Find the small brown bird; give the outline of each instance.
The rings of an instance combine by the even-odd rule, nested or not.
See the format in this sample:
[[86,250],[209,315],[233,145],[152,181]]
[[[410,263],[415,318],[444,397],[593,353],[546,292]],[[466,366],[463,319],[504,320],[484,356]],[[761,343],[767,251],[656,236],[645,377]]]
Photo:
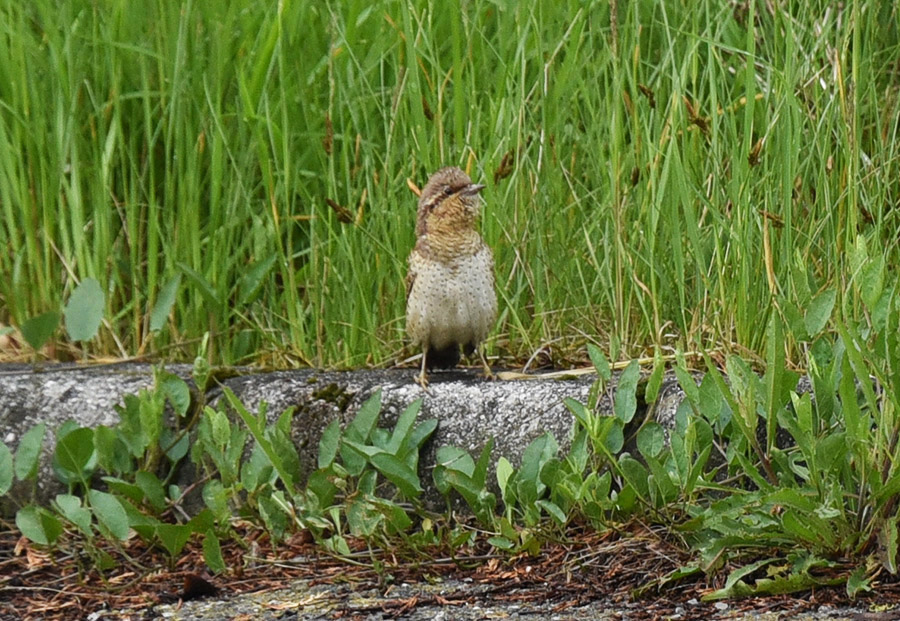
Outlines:
[[[475,351],[488,334],[496,318],[497,306],[494,282],[492,253],[475,226],[480,210],[480,191],[486,186],[473,183],[467,174],[457,167],[448,167],[437,171],[429,179],[420,196],[416,224],[417,242],[409,258],[409,272],[406,280],[407,294],[406,328],[409,335],[423,350],[422,368],[416,382],[427,387],[426,370],[452,367],[459,363],[461,346],[468,356]],[[482,352],[478,350],[487,376],[493,377]]]

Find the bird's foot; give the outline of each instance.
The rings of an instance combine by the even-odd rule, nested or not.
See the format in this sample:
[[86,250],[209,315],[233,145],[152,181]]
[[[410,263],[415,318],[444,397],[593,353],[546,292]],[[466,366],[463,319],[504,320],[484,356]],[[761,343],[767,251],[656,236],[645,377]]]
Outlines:
[[499,377],[493,373],[485,358],[484,354],[480,350],[480,356],[483,367],[484,375],[486,380],[492,381],[496,381]]
[[415,382],[421,386],[423,390],[427,393],[429,392],[428,387],[428,381],[424,368],[421,373],[417,374],[415,377]]

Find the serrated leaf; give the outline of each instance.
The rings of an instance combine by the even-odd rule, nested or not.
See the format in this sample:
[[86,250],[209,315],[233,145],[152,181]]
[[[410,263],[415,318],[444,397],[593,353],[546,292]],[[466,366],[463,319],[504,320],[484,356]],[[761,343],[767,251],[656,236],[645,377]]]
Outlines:
[[896,520],[888,519],[882,526],[878,534],[879,552],[879,557],[883,566],[891,575],[897,575],[898,530]]
[[160,290],[158,296],[150,314],[150,322],[149,327],[151,332],[156,332],[162,329],[165,325],[176,300],[176,296],[181,282],[182,274],[178,273],[166,283]]
[[614,412],[617,418],[624,423],[630,422],[634,416],[637,406],[636,390],[638,381],[640,377],[640,368],[639,364],[636,360],[632,360],[620,376],[616,388],[616,392],[614,406]]
[[74,341],[84,341],[92,339],[97,333],[103,318],[105,302],[105,295],[98,282],[92,278],[85,278],[74,290],[64,310],[66,330],[70,338]]
[[847,593],[850,598],[855,599],[861,592],[868,592],[872,590],[871,583],[871,578],[867,576],[866,566],[860,565],[853,570],[848,578],[846,588]]
[[110,534],[121,541],[127,539],[129,532],[129,524],[128,517],[119,500],[112,494],[92,489],[88,491],[88,499],[92,509],[99,522],[108,530]]
[[51,311],[31,318],[25,321],[20,328],[21,334],[26,341],[33,349],[38,350],[42,347],[53,334],[57,328],[61,317],[59,312]]
[[43,423],[39,423],[27,431],[22,437],[16,450],[15,459],[15,470],[16,478],[21,481],[32,478],[36,475],[41,453],[43,439],[47,426]]

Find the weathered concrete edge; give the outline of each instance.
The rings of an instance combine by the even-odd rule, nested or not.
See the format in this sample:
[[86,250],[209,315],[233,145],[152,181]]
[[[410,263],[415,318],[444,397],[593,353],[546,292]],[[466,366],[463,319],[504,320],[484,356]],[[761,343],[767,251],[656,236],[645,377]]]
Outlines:
[[[553,434],[563,449],[567,448],[574,418],[563,403],[567,397],[586,403],[595,376],[582,376],[574,379],[487,381],[471,370],[435,374],[428,392],[413,382],[413,370],[376,370],[333,372],[306,369],[265,373],[249,371],[222,381],[205,396],[208,402],[217,403],[225,387],[230,388],[253,413],[266,401],[270,423],[289,407],[295,408],[292,433],[305,471],[314,470],[322,431],[333,420],[349,423],[365,399],[380,389],[382,393],[382,426],[391,427],[401,411],[416,399],[424,399],[418,420],[436,418],[439,426],[421,458],[423,484],[430,493],[431,476],[426,476],[439,446],[453,445],[475,453],[491,438],[495,438],[494,459],[504,456],[516,464],[528,443],[547,431]],[[153,367],[145,364],[122,364],[105,366],[59,365],[37,369],[24,365],[0,365],[0,428],[3,440],[14,452],[23,433],[41,421],[48,427],[37,483],[37,500],[45,502],[64,489],[52,471],[51,458],[55,443],[53,431],[70,418],[82,426],[114,425],[119,421],[116,408],[127,394],[135,394],[153,385]],[[658,419],[672,419],[682,396],[675,380],[668,377],[653,415]],[[31,499],[31,486],[17,483],[1,509],[4,514]],[[611,413],[616,381],[599,398],[598,411]],[[166,369],[189,380],[190,366],[174,364]],[[644,413],[640,409],[635,418],[640,421]]]

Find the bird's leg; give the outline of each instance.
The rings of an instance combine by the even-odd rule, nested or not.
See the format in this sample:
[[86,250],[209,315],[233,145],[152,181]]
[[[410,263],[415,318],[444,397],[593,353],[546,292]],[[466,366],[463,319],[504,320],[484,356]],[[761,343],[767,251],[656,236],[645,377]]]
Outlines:
[[426,367],[427,351],[427,347],[423,349],[421,370],[420,373],[416,376],[415,381],[427,392],[428,381],[426,375]]
[[479,353],[480,357],[483,367],[486,378],[490,380],[496,380],[497,376],[493,373],[486,360],[484,353],[483,348],[478,348]]

